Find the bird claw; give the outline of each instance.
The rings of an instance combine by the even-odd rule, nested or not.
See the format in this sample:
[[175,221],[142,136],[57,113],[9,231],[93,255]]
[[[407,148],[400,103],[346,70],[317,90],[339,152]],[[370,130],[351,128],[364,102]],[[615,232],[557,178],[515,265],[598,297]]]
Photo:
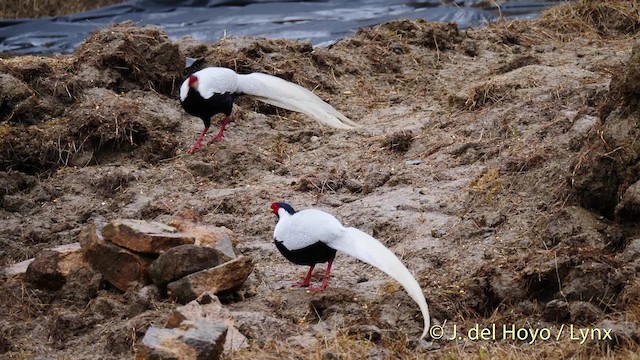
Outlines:
[[302,282],[293,283],[291,286],[292,287],[309,287],[310,285],[310,283],[302,281]]
[[224,136],[218,135],[212,139],[208,142],[207,141],[207,145],[209,145],[214,142],[218,142],[222,141],[223,137]]
[[193,145],[187,152],[189,154],[191,154],[196,150],[200,149],[200,143],[197,143]]

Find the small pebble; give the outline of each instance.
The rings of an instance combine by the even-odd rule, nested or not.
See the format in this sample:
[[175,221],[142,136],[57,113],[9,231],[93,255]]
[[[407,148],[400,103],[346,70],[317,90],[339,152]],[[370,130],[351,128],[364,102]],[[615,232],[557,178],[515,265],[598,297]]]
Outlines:
[[422,163],[422,160],[409,160],[405,161],[405,164],[409,166],[416,165],[418,165]]

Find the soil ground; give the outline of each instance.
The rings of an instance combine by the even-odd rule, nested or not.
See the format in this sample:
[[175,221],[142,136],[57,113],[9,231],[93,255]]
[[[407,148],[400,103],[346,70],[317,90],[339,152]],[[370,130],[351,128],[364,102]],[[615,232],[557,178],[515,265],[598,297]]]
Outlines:
[[[227,356],[234,359],[335,358],[555,358],[584,357],[636,358],[639,340],[640,302],[638,217],[626,214],[620,200],[631,184],[640,181],[637,102],[632,51],[640,29],[637,3],[630,1],[583,2],[554,8],[535,21],[502,22],[485,28],[460,31],[453,25],[400,20],[365,29],[325,50],[301,42],[232,37],[210,45],[187,39],[171,43],[160,30],[123,24],[93,34],[74,54],[50,58],[23,56],[0,61],[0,267],[24,260],[53,245],[75,242],[82,224],[124,217],[162,221],[187,208],[197,212],[202,223],[227,227],[235,232],[240,253],[255,258],[255,271],[242,289],[221,299],[235,316],[239,330],[249,338],[249,347]],[[172,302],[142,300],[133,292],[121,293],[105,285],[95,294],[80,295],[35,289],[14,279],[2,279],[0,291],[0,358],[133,358],[135,345],[150,324],[163,325]],[[285,200],[297,209],[316,207],[335,214],[342,222],[372,234],[399,255],[423,287],[435,326],[443,324],[445,340],[417,341],[423,326],[417,306],[395,282],[370,266],[341,254],[336,259],[329,289],[319,294],[289,287],[308,270],[285,261],[271,241],[275,218],[269,211],[270,202]],[[185,56],[203,58],[202,66],[227,66],[241,73],[257,71],[276,75],[309,88],[362,126],[352,131],[325,129],[307,117],[244,99],[238,101],[224,141],[207,146],[192,155],[185,153],[204,126],[199,119],[184,114],[177,100],[177,88],[188,73],[184,68]],[[612,330],[612,341],[594,336],[581,344],[567,332],[568,327]],[[502,330],[515,329],[547,329],[552,336],[544,340],[527,334],[516,340]],[[495,339],[477,340],[468,337],[470,329],[494,325],[498,328]],[[320,281],[325,268],[319,265],[312,280]],[[450,340],[455,327],[461,337]]]

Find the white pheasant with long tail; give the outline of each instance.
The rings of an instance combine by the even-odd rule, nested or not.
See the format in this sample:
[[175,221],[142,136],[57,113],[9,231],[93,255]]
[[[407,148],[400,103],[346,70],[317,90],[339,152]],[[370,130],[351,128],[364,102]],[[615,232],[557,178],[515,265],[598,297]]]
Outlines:
[[305,114],[322,124],[339,129],[349,129],[355,127],[356,123],[352,121],[307,89],[277,77],[261,73],[253,73],[245,75],[238,74],[231,69],[219,67],[209,67],[191,74],[182,84],[180,90],[180,101],[186,112],[202,119],[205,127],[194,145],[188,152],[191,153],[200,147],[203,139],[211,124],[211,117],[222,112],[225,116],[218,135],[208,143],[222,140],[224,130],[230,119],[234,100],[238,96],[247,95],[268,104]]
[[313,269],[317,263],[328,263],[322,285],[317,288],[309,288],[318,291],[327,287],[331,267],[337,251],[344,252],[381,270],[399,282],[420,308],[424,321],[424,327],[421,339],[427,335],[430,324],[428,306],[420,285],[394,253],[373,237],[353,227],[345,227],[332,215],[318,209],[307,209],[297,212],[288,204],[280,202],[271,204],[271,210],[279,217],[274,232],[274,242],[279,251],[290,261],[296,264],[311,266],[304,280],[291,286],[309,286]]

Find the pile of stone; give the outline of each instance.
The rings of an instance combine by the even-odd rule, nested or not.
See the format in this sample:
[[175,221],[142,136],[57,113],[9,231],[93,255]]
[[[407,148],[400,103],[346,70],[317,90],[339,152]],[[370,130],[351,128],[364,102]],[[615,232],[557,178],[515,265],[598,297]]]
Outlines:
[[232,239],[233,233],[225,228],[181,223],[171,226],[156,222],[122,219],[109,222],[100,229],[95,224],[87,224],[80,231],[79,242],[42,251],[36,257],[5,269],[5,274],[11,276],[21,276],[34,287],[62,293],[77,293],[80,288],[93,289],[85,298],[94,297],[100,283],[105,282],[122,291],[155,286],[160,294],[185,305],[176,308],[166,328],[150,327],[138,347],[137,358],[174,358],[179,355],[183,358],[218,358],[223,350],[227,352],[246,346],[246,338],[233,327],[233,320],[230,314],[220,303],[216,294],[240,288],[253,269],[253,262],[250,257],[236,256]]
[[117,288],[124,291],[131,287],[148,285],[152,282],[162,291],[166,289],[168,295],[184,304],[193,300],[206,291],[217,293],[239,287],[251,272],[253,265],[251,258],[243,256],[236,257],[228,231],[223,228],[203,226],[195,226],[186,231],[179,231],[175,228],[161,223],[136,220],[116,220],[109,223],[100,232],[94,224],[85,225],[80,234],[80,244],[86,260],[103,275],[104,279]]

